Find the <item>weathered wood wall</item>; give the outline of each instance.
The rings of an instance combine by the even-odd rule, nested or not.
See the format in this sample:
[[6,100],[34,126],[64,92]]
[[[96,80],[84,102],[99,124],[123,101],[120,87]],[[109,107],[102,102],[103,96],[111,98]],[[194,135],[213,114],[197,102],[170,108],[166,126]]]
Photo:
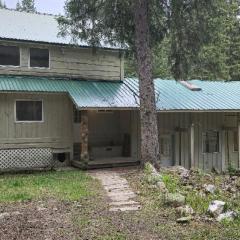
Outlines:
[[[191,167],[191,133],[190,131],[192,123],[194,130],[194,145],[193,154],[194,158],[193,161],[194,167],[206,170],[210,170],[214,168],[218,170],[226,170],[229,166],[238,167],[238,152],[233,150],[234,140],[233,136],[235,131],[237,131],[238,115],[237,113],[225,113],[216,112],[214,113],[158,113],[159,135],[160,140],[162,135],[169,134],[173,137],[173,155],[175,164],[179,164],[187,168]],[[203,153],[203,143],[202,134],[209,130],[215,130],[219,132],[219,153]]]
[[[0,149],[12,148],[41,147],[59,148],[72,150],[73,141],[72,118],[72,104],[67,95],[61,94],[44,94],[40,93],[38,94],[4,93],[0,93]],[[28,99],[43,100],[44,122],[20,123],[15,122],[15,101],[19,99]]]
[[[20,60],[20,67],[14,67],[0,66],[0,74],[27,75],[41,76],[64,77],[69,77],[85,79],[98,80],[123,80],[124,76],[124,62],[123,55],[117,50],[111,50],[99,49],[95,52],[90,48],[83,48],[65,47],[49,45],[24,43],[14,42],[7,42],[0,39],[0,44],[5,45],[19,46],[21,59]],[[50,68],[33,68],[29,67],[29,50],[31,47],[40,48],[48,48],[50,53]]]

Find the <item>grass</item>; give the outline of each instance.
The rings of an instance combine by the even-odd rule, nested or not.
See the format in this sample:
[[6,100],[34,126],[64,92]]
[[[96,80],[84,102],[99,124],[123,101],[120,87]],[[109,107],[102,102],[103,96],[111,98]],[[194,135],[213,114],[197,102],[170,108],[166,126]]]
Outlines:
[[[240,239],[240,218],[232,222],[226,222],[218,223],[214,221],[205,221],[202,217],[206,216],[206,210],[210,201],[215,199],[222,200],[227,202],[227,208],[234,210],[240,210],[240,203],[239,198],[234,199],[225,192],[219,190],[213,195],[200,196],[197,190],[190,189],[183,185],[178,175],[167,172],[162,172],[162,179],[171,193],[179,192],[185,195],[188,204],[192,206],[195,211],[197,216],[188,224],[177,224],[175,220],[179,217],[174,208],[167,206],[164,202],[163,194],[157,189],[151,187],[144,177],[145,175],[142,170],[135,170],[129,174],[124,175],[127,179],[132,188],[138,195],[138,200],[141,204],[143,210],[134,212],[109,212],[109,208],[105,193],[102,189],[99,182],[93,179],[83,172],[79,171],[59,172],[37,173],[26,175],[4,175],[0,176],[0,204],[6,202],[11,202],[40,199],[47,204],[48,197],[63,200],[68,200],[66,209],[60,208],[62,217],[68,218],[77,239],[117,240],[144,239],[184,239],[195,240],[210,239],[231,240]],[[194,180],[199,185],[203,185],[206,181],[206,177],[203,173],[198,173]],[[224,177],[215,175],[211,181],[220,189]],[[74,202],[80,200],[81,204]],[[54,214],[60,214],[58,211]]]
[[87,197],[94,194],[94,193],[90,191],[90,186],[93,182],[90,177],[83,172],[79,171],[67,171],[65,172],[49,172],[29,174],[5,175],[0,175],[0,202],[11,202],[42,199],[48,197],[54,197],[58,199],[63,200],[76,201],[83,197]]

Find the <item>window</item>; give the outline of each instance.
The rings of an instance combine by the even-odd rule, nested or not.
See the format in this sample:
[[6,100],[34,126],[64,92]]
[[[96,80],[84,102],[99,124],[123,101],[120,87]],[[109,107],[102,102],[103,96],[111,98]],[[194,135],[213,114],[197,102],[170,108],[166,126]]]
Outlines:
[[234,146],[232,147],[234,147],[233,151],[236,152],[238,152],[238,132],[236,131],[234,131],[233,136],[234,140],[233,138]]
[[30,51],[30,67],[49,68],[49,50],[47,49],[31,48]]
[[19,122],[38,122],[43,121],[43,105],[42,101],[23,100],[19,100],[17,101],[16,102],[16,121]]
[[206,153],[214,153],[219,152],[219,132],[217,131],[208,131],[204,133],[203,134],[203,152]]
[[7,66],[20,66],[20,51],[18,47],[14,46],[4,46],[0,45],[0,65]]
[[160,154],[166,156],[170,156],[170,138],[168,137],[161,137],[160,140]]

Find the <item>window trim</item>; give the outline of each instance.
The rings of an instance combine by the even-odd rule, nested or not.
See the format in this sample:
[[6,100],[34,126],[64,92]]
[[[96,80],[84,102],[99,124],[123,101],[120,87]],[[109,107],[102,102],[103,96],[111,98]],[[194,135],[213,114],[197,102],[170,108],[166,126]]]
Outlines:
[[[51,58],[50,49],[48,48],[31,47],[29,47],[28,52],[28,68],[31,69],[51,69],[51,64],[50,66],[51,62]],[[31,48],[34,49],[46,50],[46,49],[48,50],[49,62],[49,66],[47,67],[32,67],[30,64],[30,59],[31,55],[30,54],[30,50]]]
[[[14,122],[17,123],[43,123],[45,122],[44,115],[44,103],[43,99],[15,99],[14,106]],[[42,120],[40,121],[18,121],[17,118],[16,107],[16,103],[20,101],[30,101],[28,102],[32,101],[30,102],[37,101],[41,101],[42,105]]]
[[17,47],[19,50],[19,65],[1,65],[0,63],[0,67],[3,68],[20,68],[21,66],[22,58],[21,60],[22,52],[22,48],[20,46],[16,45],[9,45],[1,44],[1,46],[10,47]]
[[[202,142],[201,140],[202,144],[202,154],[217,154],[221,153],[221,151],[220,146],[221,148],[220,140],[221,136],[220,138],[220,131],[215,129],[213,130],[209,130],[203,131],[201,135],[202,135]],[[217,151],[211,152],[205,152],[204,149],[204,140],[203,142],[204,138],[203,137],[204,133],[208,133],[206,132],[217,132],[218,134],[218,151],[216,152]]]

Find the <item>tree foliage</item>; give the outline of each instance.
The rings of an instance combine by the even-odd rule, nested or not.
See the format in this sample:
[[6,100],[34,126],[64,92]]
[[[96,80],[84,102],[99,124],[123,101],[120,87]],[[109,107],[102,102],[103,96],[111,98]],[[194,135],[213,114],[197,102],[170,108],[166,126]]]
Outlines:
[[19,11],[31,12],[32,13],[36,12],[35,3],[35,1],[33,0],[22,0],[20,4],[19,0],[16,5],[16,10]]
[[[191,52],[187,46],[189,44],[185,41],[183,51],[179,45],[179,49],[175,49],[176,42],[173,38],[174,35],[172,31],[167,34],[164,39],[153,51],[153,76],[163,78],[174,78],[174,69],[177,59],[178,54],[182,57],[181,61],[187,69],[183,70],[188,73],[186,78],[191,79],[222,80],[240,80],[240,16],[239,8],[240,0],[234,0],[230,1],[222,0],[216,0],[212,6],[211,15],[205,22],[207,22],[207,28],[209,29],[205,40],[203,40],[198,52],[191,57],[192,50]],[[134,59],[127,54],[126,63],[126,74],[130,76],[136,76],[136,72]],[[194,38],[188,38],[184,37],[184,40],[189,39],[191,45],[191,41],[195,41]],[[173,32],[178,31],[183,27],[180,27]],[[181,24],[186,26],[187,23]]]
[[0,8],[6,8],[6,5],[4,1],[0,0]]

